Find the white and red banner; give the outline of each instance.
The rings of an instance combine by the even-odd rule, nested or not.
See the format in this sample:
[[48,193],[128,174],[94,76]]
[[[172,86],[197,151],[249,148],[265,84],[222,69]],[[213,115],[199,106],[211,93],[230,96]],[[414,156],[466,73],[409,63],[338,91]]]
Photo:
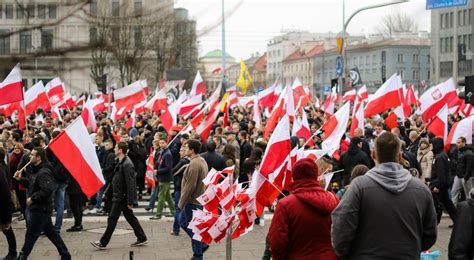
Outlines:
[[387,110],[401,105],[402,101],[400,95],[400,89],[402,85],[401,77],[394,73],[370,98],[369,96],[368,102],[365,108],[365,118],[368,118],[383,112]]
[[23,100],[23,86],[21,73],[20,66],[19,62],[11,71],[4,80],[0,84],[0,105],[8,104],[19,101]]

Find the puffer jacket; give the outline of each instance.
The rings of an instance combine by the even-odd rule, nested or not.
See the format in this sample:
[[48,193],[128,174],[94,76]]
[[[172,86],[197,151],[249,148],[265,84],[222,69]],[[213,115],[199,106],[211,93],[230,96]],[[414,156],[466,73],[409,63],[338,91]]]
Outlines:
[[112,201],[117,202],[127,203],[127,205],[133,205],[137,200],[136,178],[136,174],[133,163],[127,155],[121,161],[117,159],[115,167],[114,174],[112,181],[112,193],[113,191]]
[[417,159],[420,164],[422,172],[421,173],[421,180],[425,182],[426,182],[426,178],[431,178],[432,165],[434,157],[434,155],[432,151],[430,146],[429,146],[422,150],[422,146],[419,146],[417,157]]
[[305,179],[296,181],[291,184],[291,189],[292,193],[279,201],[276,207],[274,216],[270,227],[268,236],[270,248],[273,259],[325,259],[329,260],[337,258],[331,244],[331,212],[335,209],[338,204],[338,199],[333,193],[327,192],[319,187],[319,181]]

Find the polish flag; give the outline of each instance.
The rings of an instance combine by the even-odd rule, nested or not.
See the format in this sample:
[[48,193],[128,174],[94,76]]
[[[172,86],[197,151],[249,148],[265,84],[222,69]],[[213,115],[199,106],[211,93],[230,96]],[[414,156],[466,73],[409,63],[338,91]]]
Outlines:
[[238,225],[233,232],[232,237],[233,240],[238,238],[244,235],[250,231],[252,227],[257,216],[255,210],[256,207],[254,198],[249,200],[249,201],[242,205],[241,203],[240,208],[241,208],[240,212],[236,215],[238,215],[239,223]]
[[212,243],[212,239],[208,232],[209,228],[213,226],[216,221],[217,221],[219,216],[210,212],[202,211],[204,210],[197,210],[193,211],[193,216],[188,226],[189,229],[193,231],[194,235],[193,235],[192,239],[208,244]]
[[346,131],[350,113],[350,103],[348,102],[343,105],[322,127],[325,131],[325,137],[322,143],[322,149],[329,151],[329,155],[333,153],[339,149],[340,143],[342,137]]
[[474,109],[473,111],[474,106],[473,106],[469,104],[467,104],[464,102],[460,107],[459,109],[462,114],[466,117],[467,117],[474,114]]
[[168,133],[170,132],[171,128],[177,124],[177,115],[176,106],[177,106],[176,102],[174,102],[166,108],[164,113],[160,115],[159,119],[163,125],[163,126]]
[[262,107],[263,108],[269,108],[273,107],[279,98],[279,96],[275,94],[276,85],[274,85],[258,93],[257,95],[259,99],[260,104]]
[[281,120],[280,120],[268,142],[268,144],[260,166],[259,172],[263,174],[266,177],[276,169],[287,157],[291,150],[290,132],[289,125],[289,120],[288,115],[284,115]]
[[53,119],[59,119],[57,120],[62,121],[62,119],[60,111],[58,107],[59,106],[53,106],[51,115],[49,116]]
[[78,99],[75,102],[75,106],[83,106],[86,100],[86,96],[84,95],[80,95]]
[[222,208],[228,211],[229,210],[233,208],[235,208],[236,201],[235,190],[237,185],[231,185],[230,180],[230,176],[228,176],[219,184],[218,189],[218,193],[220,198],[220,202],[219,203]]
[[452,126],[446,141],[445,144],[445,151],[448,151],[450,147],[452,144],[456,144],[458,138],[462,136],[466,138],[467,144],[472,144],[472,135],[474,120],[474,115],[472,115],[468,117],[458,122],[457,122]]
[[202,94],[198,94],[200,95],[193,96],[189,99],[183,103],[181,104],[179,114],[183,116],[186,115],[193,110],[193,109],[202,104]]
[[26,114],[29,115],[34,113],[38,107],[42,107],[44,111],[48,111],[52,108],[51,107],[49,100],[45,91],[45,88],[42,81],[41,80],[36,83],[36,84],[26,91],[25,96],[24,103],[25,101]]
[[153,152],[153,148],[150,148],[150,152],[148,157],[146,161],[146,170],[145,179],[148,188],[152,188],[155,187],[154,172],[153,174],[154,168],[154,163]]
[[192,86],[190,94],[193,96],[205,95],[206,93],[206,86],[199,71],[198,70]]
[[284,94],[288,92],[284,91],[280,94],[280,95],[274,107],[273,108],[265,126],[264,133],[264,138],[269,138],[270,134],[275,128],[278,122],[278,119],[282,116],[283,112],[284,102]]
[[77,117],[69,126],[50,142],[48,146],[74,178],[77,181],[85,195],[89,198],[98,192],[103,186],[105,182],[96,152],[94,146],[83,121],[82,117]]
[[227,215],[226,213],[222,213],[212,227],[207,231],[212,238],[216,243],[218,243],[226,236],[228,228],[232,223],[235,217],[235,211],[234,213]]
[[359,99],[360,102],[364,100],[368,99],[368,93],[366,85],[361,86],[357,92],[357,95]]
[[286,106],[286,112],[289,116],[291,121],[292,120],[296,117],[295,103],[294,102],[292,87],[289,86],[285,89],[287,90],[285,98]]
[[352,115],[352,120],[350,130],[350,136],[353,137],[356,129],[359,128],[363,130],[364,130],[365,126],[364,117],[364,106],[362,105],[360,105],[358,110]]
[[62,101],[65,93],[64,87],[59,77],[56,77],[47,83],[45,87],[46,87],[46,92],[52,106],[54,106]]
[[196,128],[196,133],[200,136],[202,141],[205,142],[209,136],[210,133],[213,125],[217,119],[218,113],[219,115],[219,111],[218,109],[214,109],[211,114],[208,114],[208,115],[204,121]]
[[419,100],[421,104],[420,105],[421,114],[424,121],[428,121],[437,114],[437,113],[444,105],[448,103],[448,108],[452,106],[449,105],[450,100],[456,101],[457,95],[453,79],[451,78],[445,82],[439,84],[429,89],[421,96]]
[[168,101],[166,94],[166,88],[164,88],[162,89],[157,91],[153,97],[145,104],[145,108],[146,108],[155,112],[156,113],[157,113],[161,110],[163,110],[167,109],[168,105],[167,101]]
[[327,115],[332,115],[334,114],[335,106],[336,101],[337,103],[338,97],[338,96],[334,89],[331,94],[326,100],[323,104],[321,108],[325,113]]
[[[220,171],[218,171],[213,168],[211,168],[211,169],[203,180],[203,183],[207,186],[211,184],[216,185],[220,182],[219,181],[223,178],[223,176]],[[234,167],[235,166],[232,166],[232,172]]]
[[353,103],[354,103],[356,97],[356,93],[357,94],[355,89],[351,89],[351,90],[346,92],[343,96],[343,101],[345,104],[348,100],[349,101]]
[[385,111],[391,108],[397,107],[397,106],[401,105],[401,99],[399,94],[399,90],[402,85],[401,77],[396,74],[393,74],[375,93],[373,96],[369,97],[368,102],[365,108],[365,118],[368,118]]
[[96,132],[97,128],[96,118],[95,117],[93,109],[94,102],[92,99],[88,99],[86,103],[84,104],[81,115],[83,122],[86,127],[91,127],[92,131],[92,132]]
[[315,107],[319,109],[321,106],[320,101],[318,97],[315,97],[316,101],[315,102]]
[[19,62],[11,71],[8,75],[4,80],[4,81],[0,83],[0,105],[2,105],[20,101],[24,99],[23,94],[23,86],[21,73],[20,66]]
[[258,99],[257,95],[253,95],[255,96],[248,96],[238,97],[238,105],[244,107],[249,107],[253,105],[253,101],[254,97]]
[[302,148],[300,148],[297,153],[296,161],[306,158],[313,159],[311,160],[315,161],[322,157],[328,153],[328,151],[324,150],[315,149],[309,150],[305,150]]
[[126,110],[130,110],[134,105],[143,101],[144,100],[146,100],[146,96],[141,84],[139,80],[127,86],[113,91],[113,94],[115,102],[117,109],[124,107],[129,108]]
[[217,195],[216,188],[217,187],[213,185],[209,185],[203,194],[197,198],[196,199],[204,208],[210,212],[212,212],[217,211],[219,204],[219,199]]
[[293,83],[292,87],[294,99],[294,103],[297,103],[301,98],[301,106],[303,107],[310,103],[311,99],[311,93],[308,88],[304,87],[300,81],[298,77],[297,76]]
[[439,111],[435,117],[433,117],[429,124],[425,127],[430,131],[437,137],[442,137],[445,141],[447,140],[448,130],[448,106],[446,103],[440,111]]
[[409,105],[419,105],[419,103],[415,94],[413,84],[409,84],[408,87],[407,92],[405,96],[405,102]]
[[131,114],[129,116],[127,120],[124,125],[126,129],[128,129],[134,127],[136,123],[136,114],[134,109]]
[[59,106],[61,108],[73,109],[76,105],[76,103],[73,98],[70,94],[71,93],[66,93],[63,98],[62,104],[61,102]]
[[303,111],[301,119],[298,119],[294,120],[293,125],[292,136],[303,137],[308,141],[307,144],[310,147],[314,146],[314,142],[311,138],[312,136],[307,118],[305,111],[304,113]]

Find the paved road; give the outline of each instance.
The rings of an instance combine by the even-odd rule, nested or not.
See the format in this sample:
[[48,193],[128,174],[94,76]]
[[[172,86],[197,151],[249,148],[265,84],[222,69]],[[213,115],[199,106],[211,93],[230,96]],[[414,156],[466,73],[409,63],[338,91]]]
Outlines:
[[[138,248],[131,248],[129,244],[136,240],[128,225],[122,218],[118,226],[120,232],[125,234],[114,234],[107,250],[103,251],[96,250],[90,246],[89,241],[98,240],[101,234],[100,228],[106,227],[106,217],[89,217],[85,218],[84,227],[87,230],[79,233],[62,233],[63,238],[69,249],[74,259],[85,260],[95,259],[102,260],[110,260],[129,259],[129,251],[134,250],[135,259],[189,259],[192,255],[189,238],[183,233],[177,237],[169,235],[172,224],[170,217],[162,220],[152,221],[145,216],[139,217],[150,242],[149,246]],[[241,238],[233,242],[233,259],[260,259],[264,248],[265,237],[268,231],[271,215],[267,213],[266,218],[266,225],[263,227],[255,226],[253,231]],[[47,238],[41,237],[38,241],[29,259],[36,260],[43,260],[59,259],[56,250]],[[439,237],[437,243],[434,248],[441,250],[443,255],[439,260],[447,260],[447,248],[451,231],[448,227],[450,220],[444,217],[439,227]],[[206,259],[225,259],[225,243],[219,245],[213,245],[205,255]],[[14,225],[19,250],[23,244],[25,230],[23,221]],[[2,256],[6,254],[7,247],[5,238],[0,234],[0,255]],[[72,224],[72,219],[66,219],[64,225],[65,228]]]

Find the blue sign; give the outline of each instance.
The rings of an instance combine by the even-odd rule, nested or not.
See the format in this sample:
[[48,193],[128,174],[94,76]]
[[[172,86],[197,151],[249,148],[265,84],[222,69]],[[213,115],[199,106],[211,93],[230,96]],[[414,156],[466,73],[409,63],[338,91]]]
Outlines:
[[442,8],[458,6],[464,6],[467,4],[468,0],[427,0],[426,4],[426,8],[427,10],[430,9]]
[[343,64],[342,57],[340,56],[338,56],[336,60],[336,73],[338,76],[342,76],[343,72]]
[[331,93],[331,86],[329,85],[325,85],[324,84],[323,89],[324,94],[328,94]]

